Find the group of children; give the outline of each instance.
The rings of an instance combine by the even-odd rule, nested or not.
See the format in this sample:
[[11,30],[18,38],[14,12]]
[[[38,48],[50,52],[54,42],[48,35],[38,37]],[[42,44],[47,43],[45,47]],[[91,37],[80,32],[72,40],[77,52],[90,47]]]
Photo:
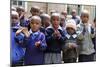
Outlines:
[[[83,10],[81,13],[80,20],[76,18],[75,14],[74,15],[72,18],[73,19],[66,20],[67,17],[66,12],[62,12],[61,14],[57,12],[52,12],[51,15],[44,13],[40,13],[40,8],[36,6],[33,6],[30,11],[31,12],[31,16],[27,19],[25,17],[25,11],[22,7],[14,8],[14,6],[11,10],[11,62],[12,66],[21,65],[33,65],[50,64],[57,64],[62,63],[63,60],[65,64],[66,63],[83,62],[95,61],[94,60],[94,56],[96,52],[95,51],[93,42],[96,39],[94,39],[96,36],[95,27],[94,27],[88,22],[89,18],[89,14],[87,10]],[[20,60],[24,61],[22,64],[18,62],[22,61]],[[74,13],[75,13],[75,9],[73,12]]]

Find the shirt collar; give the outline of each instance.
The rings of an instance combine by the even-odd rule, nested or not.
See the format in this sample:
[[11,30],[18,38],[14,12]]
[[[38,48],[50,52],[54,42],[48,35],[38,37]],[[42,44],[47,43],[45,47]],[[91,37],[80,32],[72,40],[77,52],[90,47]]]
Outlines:
[[31,28],[29,31],[30,34],[37,34],[41,31],[32,32]]
[[[48,28],[47,26],[47,29],[50,28],[54,29],[53,28],[53,26],[51,24]],[[62,27],[59,25],[58,29],[62,30]]]
[[[71,36],[72,35],[66,34],[66,37],[69,39]],[[72,37],[75,38],[78,36],[75,34],[73,34]]]

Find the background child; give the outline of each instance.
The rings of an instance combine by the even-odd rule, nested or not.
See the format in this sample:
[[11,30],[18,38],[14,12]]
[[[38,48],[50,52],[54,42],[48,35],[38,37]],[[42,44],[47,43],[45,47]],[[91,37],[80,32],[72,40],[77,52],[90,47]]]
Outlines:
[[64,44],[63,55],[63,59],[64,63],[71,63],[76,62],[78,55],[78,48],[77,39],[76,26],[75,21],[71,19],[72,20],[68,20],[66,27],[66,31],[67,31],[66,35],[65,46]]
[[45,34],[46,33],[45,28],[48,28],[46,27],[50,26],[50,16],[47,14],[44,13],[40,15],[41,19],[42,25],[40,29],[40,31],[44,33]]
[[54,64],[61,63],[62,59],[61,58],[61,54],[62,46],[64,42],[64,35],[62,29],[59,24],[60,24],[60,17],[59,13],[53,13],[51,16],[51,25],[50,26],[46,28],[46,37],[47,45],[48,45],[46,50],[45,53],[45,64]]
[[24,50],[19,44],[19,42],[18,44],[15,38],[15,34],[17,30],[18,30],[20,26],[19,25],[19,16],[17,12],[16,11],[12,11],[11,14],[11,62],[12,66],[22,65],[24,63],[22,62],[21,62],[24,55]]
[[80,23],[80,20],[77,16],[76,10],[74,8],[72,11],[72,19],[74,19],[77,25],[78,24]]
[[40,15],[42,21],[42,25],[44,28],[48,28],[46,27],[50,26],[50,16],[47,14],[44,13]]
[[65,29],[66,23],[66,19],[62,14],[61,16],[60,19],[61,17],[60,26],[63,28],[61,29]]
[[64,16],[66,21],[67,21],[67,11],[62,11],[61,14],[62,15]]
[[93,61],[94,53],[95,52],[93,42],[92,44],[92,39],[95,35],[94,30],[91,26],[88,21],[89,19],[89,14],[87,10],[83,10],[81,14],[81,20],[80,24],[76,27],[78,27],[78,31],[80,31],[80,36],[81,34],[80,38],[82,39],[82,44],[81,42],[79,49],[80,47],[79,54],[79,62],[86,62]]
[[25,18],[25,13],[26,15],[25,9],[22,7],[17,7],[17,10],[16,10],[18,13],[19,14],[20,26],[24,27],[28,27],[29,21],[28,23],[28,19]]
[[39,17],[40,13],[40,8],[37,6],[32,6],[30,12],[32,16],[38,15]]
[[41,26],[41,20],[39,16],[32,16],[30,20],[30,26],[31,28],[29,32],[27,28],[23,28],[19,29],[16,33],[16,38],[20,43],[19,39],[21,39],[17,37],[19,36],[22,37],[21,41],[22,39],[21,43],[22,42],[24,47],[26,47],[25,57],[24,61],[25,59],[24,64],[26,65],[30,65],[39,64],[37,65],[42,64],[44,64],[44,54],[43,50],[45,50],[46,46],[45,35],[39,31],[39,30]]
[[[37,6],[32,6],[30,10],[31,16],[28,18],[30,23],[30,18],[33,16],[37,15],[38,17],[40,14],[40,8]],[[30,25],[28,25],[28,30],[30,30]]]
[[65,30],[66,26],[66,20],[65,16],[61,15],[60,18],[61,18],[60,23],[61,28],[62,27],[64,34],[66,33],[66,28]]

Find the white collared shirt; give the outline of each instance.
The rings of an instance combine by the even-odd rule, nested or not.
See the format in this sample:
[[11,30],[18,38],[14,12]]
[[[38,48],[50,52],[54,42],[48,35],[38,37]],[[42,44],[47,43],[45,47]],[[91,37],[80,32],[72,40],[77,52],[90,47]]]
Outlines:
[[73,34],[73,35],[66,34],[66,36],[68,39],[72,36],[74,38],[78,37],[77,36],[77,34]]

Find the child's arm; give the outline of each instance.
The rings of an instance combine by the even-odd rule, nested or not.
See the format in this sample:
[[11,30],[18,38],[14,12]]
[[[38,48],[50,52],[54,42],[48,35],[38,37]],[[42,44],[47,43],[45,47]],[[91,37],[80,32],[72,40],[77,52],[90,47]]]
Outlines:
[[20,28],[16,33],[15,38],[16,42],[20,44],[20,46],[25,47],[26,46],[29,35],[26,33],[25,34],[25,29],[24,28]]
[[47,29],[46,32],[46,40],[47,42],[51,42],[55,40],[55,38],[53,32],[51,30]]
[[57,36],[59,36],[58,40],[60,41],[58,42],[64,43],[66,39],[66,36],[65,35],[62,31],[58,33],[60,34]]
[[15,35],[15,40],[20,46],[24,47],[23,43],[24,45],[24,35],[25,34],[21,33],[17,35]]

